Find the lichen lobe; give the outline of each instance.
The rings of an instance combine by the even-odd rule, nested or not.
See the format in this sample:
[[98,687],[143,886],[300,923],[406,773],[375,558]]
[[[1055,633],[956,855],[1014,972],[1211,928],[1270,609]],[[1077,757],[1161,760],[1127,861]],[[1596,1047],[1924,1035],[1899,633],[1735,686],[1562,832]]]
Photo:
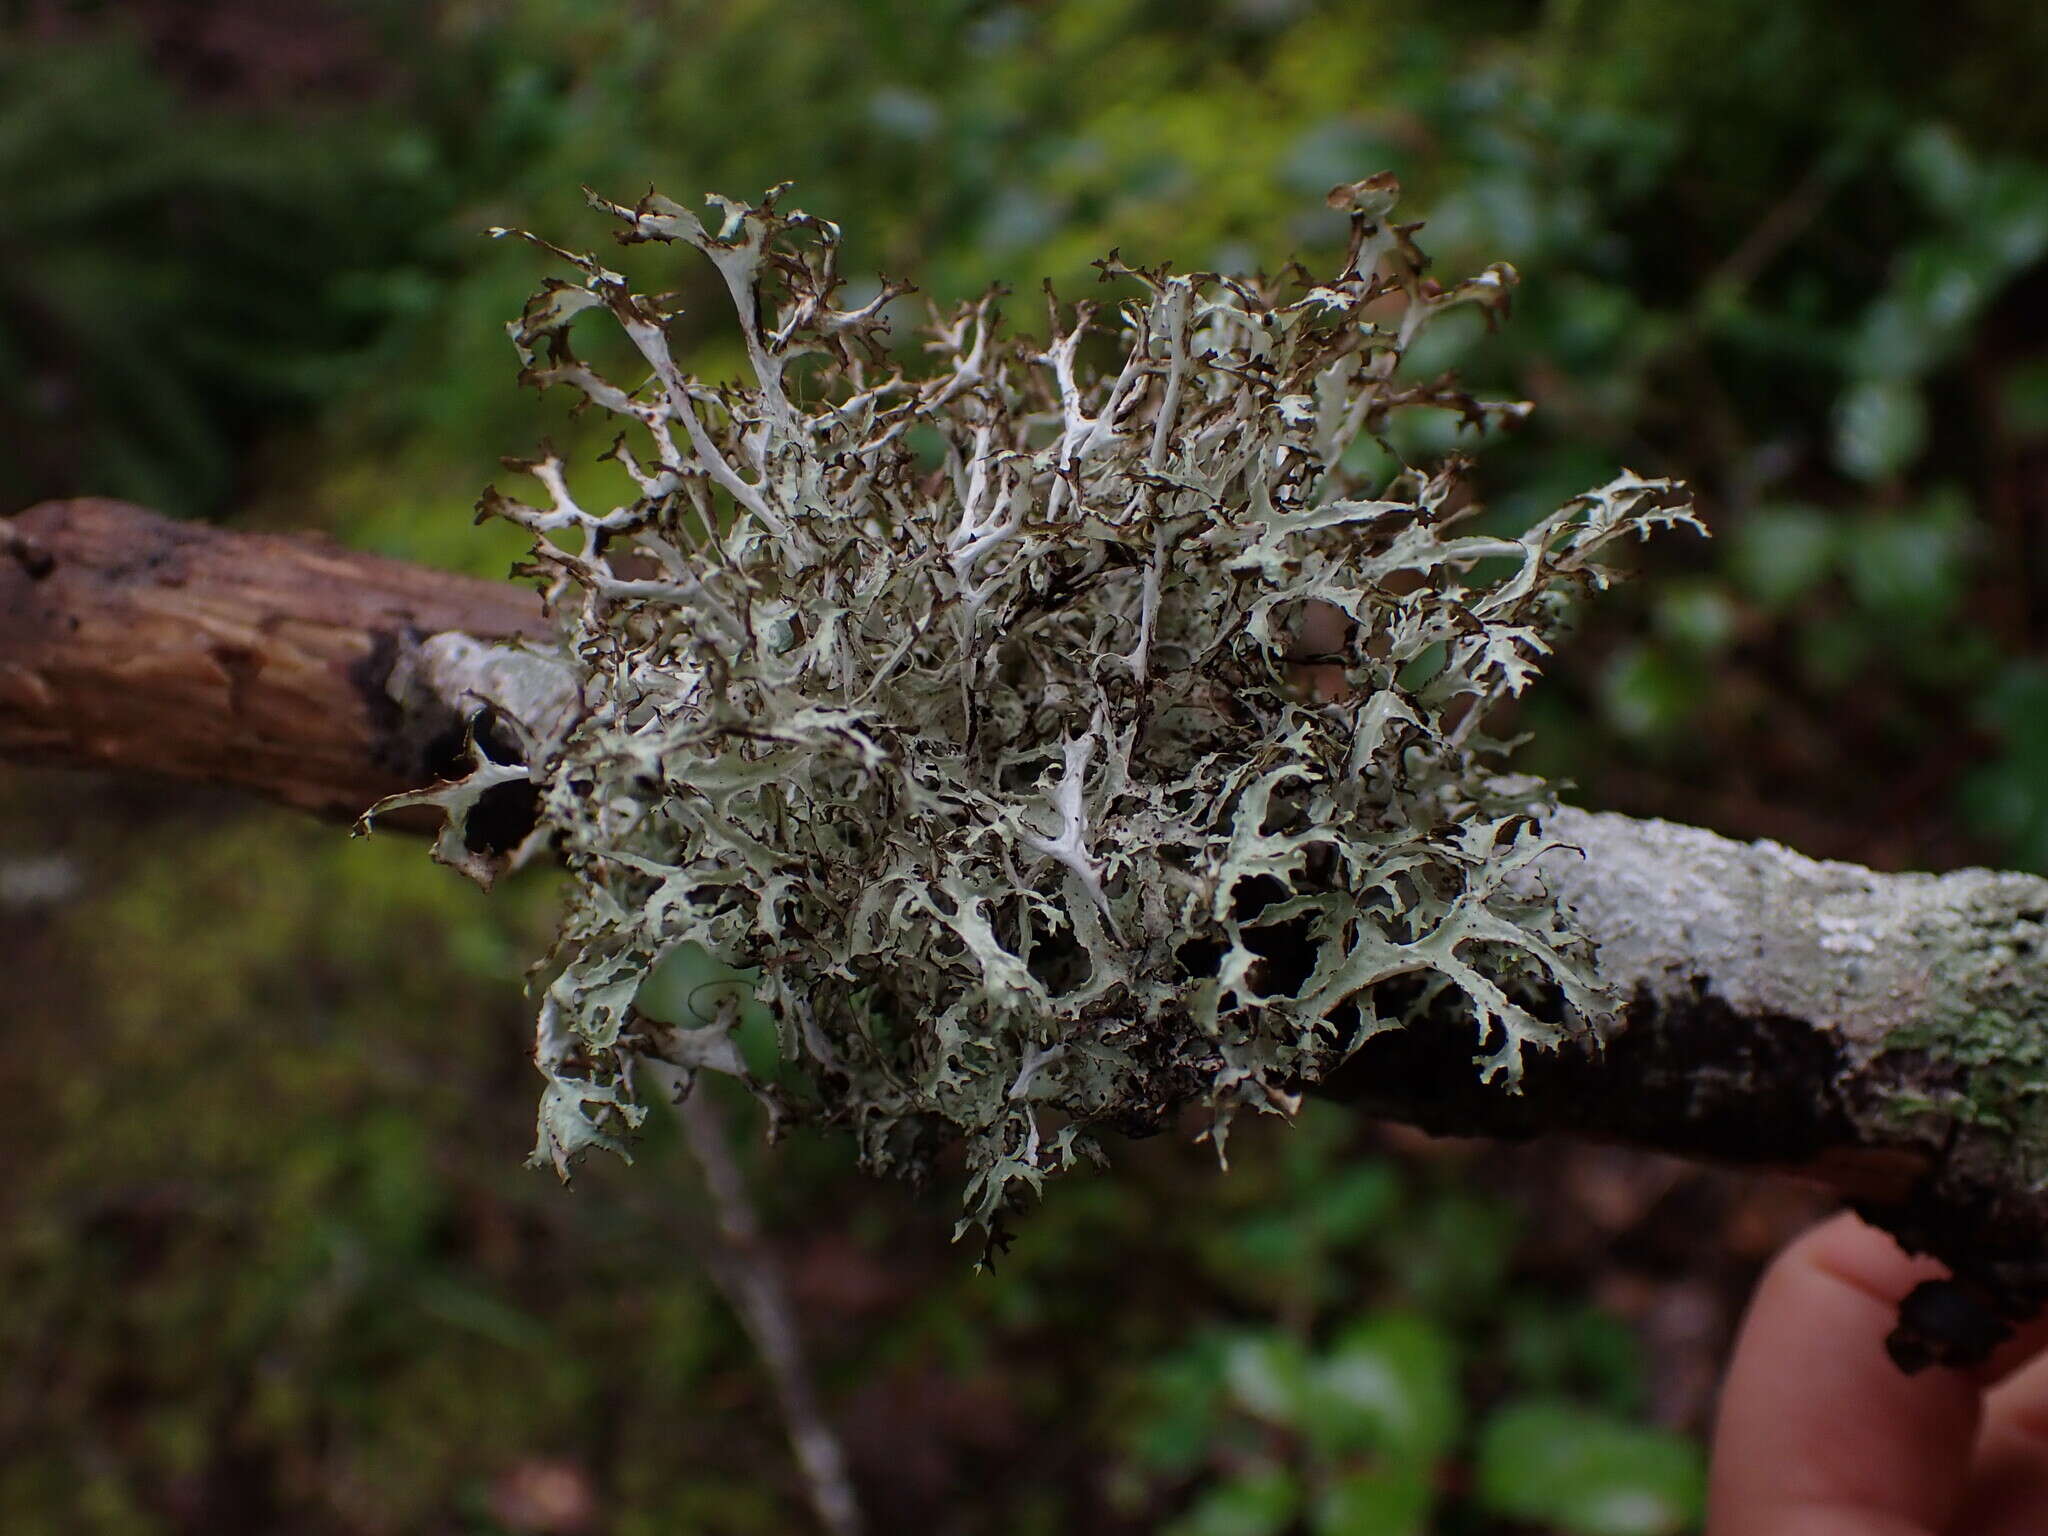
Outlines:
[[[605,511],[583,506],[553,452],[525,466],[545,493],[532,503],[489,490],[480,509],[527,527],[579,700],[571,727],[534,736],[523,772],[576,883],[541,1010],[537,1059],[548,1080],[536,1157],[562,1166],[587,1146],[615,1144],[643,1113],[633,1066],[648,1055],[746,1075],[729,1007],[698,1028],[654,1028],[635,1002],[648,971],[688,944],[757,976],[787,1071],[766,1093],[780,1112],[848,1125],[873,1166],[919,1165],[942,1139],[966,1144],[968,1221],[986,1225],[1052,1171],[1093,1153],[1099,1128],[1158,1124],[1191,1099],[1213,1108],[1218,1142],[1234,1108],[1282,1109],[1376,1031],[1454,1017],[1485,1079],[1513,1084],[1527,1055],[1601,1026],[1612,1011],[1579,932],[1525,876],[1546,851],[1544,786],[1508,775],[1486,719],[1533,678],[1574,594],[1605,584],[1612,547],[1689,516],[1681,487],[1625,473],[1513,536],[1477,530],[1464,459],[1410,465],[1394,449],[1405,412],[1447,410],[1480,435],[1527,411],[1403,372],[1402,353],[1434,316],[1461,304],[1503,315],[1515,275],[1504,265],[1450,288],[1433,281],[1384,176],[1332,194],[1351,216],[1351,247],[1335,277],[1271,282],[1100,262],[1116,304],[1050,305],[1043,338],[1006,336],[992,295],[928,318],[925,371],[906,374],[882,342],[905,286],[841,304],[836,226],[797,211],[714,199],[709,222],[653,193],[631,208],[592,196],[623,242],[681,243],[713,262],[734,304],[751,378],[717,385],[688,377],[670,353],[667,309],[589,256],[545,246],[577,275],[545,285],[510,330],[530,383],[574,389],[625,427],[612,451],[637,493]],[[576,355],[571,328],[599,312],[625,330],[646,375],[615,384]],[[459,824],[478,791],[438,791]]]

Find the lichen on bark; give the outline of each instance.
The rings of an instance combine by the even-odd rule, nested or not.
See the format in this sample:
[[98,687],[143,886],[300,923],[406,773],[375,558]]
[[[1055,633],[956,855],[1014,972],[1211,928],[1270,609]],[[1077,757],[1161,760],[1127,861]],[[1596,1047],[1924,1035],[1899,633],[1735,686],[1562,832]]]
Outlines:
[[1926,1061],[1909,1103],[1903,1091],[1899,1106],[1998,1134],[2007,1143],[2016,1178],[2036,1188],[2048,1181],[2048,907],[2041,882],[2027,876],[1978,873],[1965,898],[1931,912],[1916,936],[1928,958],[1929,986],[1921,1018],[1891,1033],[1887,1049],[1920,1053]]
[[[525,466],[545,493],[534,503],[487,491],[481,511],[525,526],[579,696],[567,731],[526,731],[525,773],[575,885],[540,1014],[537,1060],[548,1080],[536,1157],[563,1167],[585,1147],[614,1144],[641,1116],[636,1060],[748,1074],[725,1014],[699,1030],[657,1027],[634,1004],[648,970],[686,943],[756,975],[796,1083],[754,1084],[781,1111],[850,1126],[872,1166],[921,1168],[947,1139],[966,1145],[968,1222],[986,1225],[1048,1173],[1091,1153],[1101,1126],[1154,1124],[1191,1099],[1213,1107],[1218,1140],[1234,1108],[1283,1108],[1375,1031],[1407,1025],[1467,1031],[1477,1074],[1513,1083],[1526,1053],[1601,1027],[1612,1009],[1578,929],[1522,875],[1549,850],[1544,786],[1508,775],[1488,714],[1533,678],[1573,596],[1606,583],[1613,546],[1689,517],[1681,487],[1625,473],[1515,534],[1484,531],[1462,459],[1406,463],[1394,427],[1406,412],[1449,411],[1475,436],[1515,424],[1529,409],[1403,371],[1408,345],[1449,307],[1504,316],[1516,274],[1502,265],[1448,288],[1434,280],[1384,175],[1334,190],[1351,235],[1341,271],[1264,280],[1100,262],[1117,303],[1049,304],[1043,338],[1005,336],[994,294],[928,318],[925,370],[907,374],[882,344],[907,285],[841,306],[837,227],[765,197],[757,206],[715,198],[709,223],[654,193],[630,207],[591,197],[623,241],[683,244],[716,266],[735,310],[751,378],[714,384],[689,376],[671,355],[666,306],[594,259],[535,239],[576,275],[548,281],[510,330],[531,384],[568,386],[627,427],[612,450],[638,494],[604,511],[583,506],[553,452]],[[646,374],[617,384],[578,357],[571,328],[600,312],[625,330]],[[427,794],[457,818],[442,850],[469,849],[461,825],[474,785]]]
[[[1707,1002],[1750,1024],[1767,1020],[1812,1042],[1810,1065],[1773,1089],[1804,1098],[1803,1116],[1782,1106],[1749,1151],[1778,1155],[1768,1143],[1776,1132],[1876,1158],[1896,1155],[1910,1176],[1884,1198],[1946,1200],[1961,1211],[2048,1193],[2048,881],[2029,875],[1972,869],[1939,874],[1887,873],[1808,858],[1771,843],[1741,844],[1696,828],[1560,809],[1548,821],[1550,833],[1585,856],[1548,855],[1534,871],[1596,942],[1603,976],[1640,999],[1635,1014],[1685,1012]],[[1698,1037],[1686,1047],[1703,1065],[1687,1079],[1703,1100],[1724,1093],[1728,1053],[1717,1039]],[[1740,1142],[1722,1134],[1702,1148],[1721,1157],[1744,1157]],[[2011,1234],[2021,1249],[2038,1247],[2038,1220],[2030,1218]],[[1680,1121],[1692,1115],[1680,1104],[1667,1111]]]
[[2010,872],[1887,873],[1805,857],[1773,843],[1739,843],[1701,829],[1559,807],[1547,827],[1584,856],[1548,855],[1532,871],[1596,943],[1603,977],[1630,995],[1620,1028],[1598,1060],[1568,1051],[1543,1065],[1548,1113],[1516,1114],[1498,1101],[1467,1095],[1431,1122],[1468,1133],[1566,1128],[1723,1160],[1802,1171],[1832,1183],[1909,1251],[1939,1257],[1955,1274],[1909,1295],[1888,1347],[1901,1367],[1974,1364],[2048,1295],[2048,879]]

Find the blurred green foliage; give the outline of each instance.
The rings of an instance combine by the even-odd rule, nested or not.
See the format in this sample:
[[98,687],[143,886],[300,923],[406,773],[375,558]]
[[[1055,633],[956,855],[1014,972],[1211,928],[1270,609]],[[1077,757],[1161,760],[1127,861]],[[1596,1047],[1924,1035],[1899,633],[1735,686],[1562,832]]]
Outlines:
[[1527,1522],[1563,1536],[1673,1536],[1701,1518],[1701,1452],[1690,1440],[1635,1423],[1644,1399],[1634,1343],[1626,1328],[1597,1310],[1530,1293],[1511,1270],[1517,1216],[1512,1206],[1348,1153],[1342,1112],[1311,1104],[1273,1160],[1243,1177],[1257,1188],[1222,1212],[1201,1241],[1205,1271],[1251,1306],[1244,1322],[1205,1326],[1148,1367],[1119,1429],[1127,1453],[1119,1494],[1135,1507],[1154,1507],[1173,1490],[1184,1507],[1161,1528],[1175,1536],[1420,1536],[1428,1531],[1484,1529],[1487,1516]]
[[[1533,767],[1583,783],[1587,798],[1882,863],[1990,858],[2048,869],[2048,314],[2038,281],[2048,241],[2048,9],[2024,0],[1833,7],[1816,0],[1362,0],[854,0],[443,0],[294,6],[48,0],[0,11],[0,506],[55,494],[125,494],[185,515],[323,527],[357,545],[497,573],[516,550],[466,514],[497,456],[590,430],[515,390],[503,329],[540,273],[532,252],[481,238],[488,224],[578,230],[578,189],[748,192],[793,177],[801,204],[847,224],[851,269],[913,274],[941,300],[1009,281],[1017,325],[1038,324],[1037,279],[1080,293],[1096,255],[1268,268],[1340,237],[1322,190],[1381,167],[1400,173],[1447,276],[1505,256],[1524,272],[1516,317],[1496,343],[1443,326],[1429,361],[1539,401],[1530,430],[1482,450],[1494,517],[1512,524],[1624,465],[1696,483],[1717,540],[1649,555],[1658,569],[1583,633],[1521,718]],[[15,1108],[0,1126],[0,1503],[14,1528],[50,1532],[541,1530],[504,1492],[519,1465],[566,1457],[600,1492],[605,1531],[782,1532],[802,1519],[774,1412],[727,1315],[686,1255],[703,1229],[658,1132],[635,1169],[594,1171],[571,1193],[519,1169],[531,1105],[517,974],[545,942],[546,878],[482,899],[398,843],[351,844],[328,829],[21,780],[0,805],[6,856],[60,853],[85,869],[85,892],[54,911],[0,909],[0,941],[19,960],[0,1056]],[[1696,1454],[1639,1427],[1640,1374],[1620,1326],[1514,1283],[1515,1224],[1500,1203],[1380,1160],[1326,1117],[1248,1138],[1227,1180],[1163,1146],[1061,1191],[991,1277],[968,1274],[935,1207],[843,1181],[841,1148],[747,1146],[812,1305],[830,1398],[870,1432],[879,1521],[930,1531],[1311,1531],[1668,1530],[1696,1507]],[[711,321],[692,341],[708,372],[738,359]]]

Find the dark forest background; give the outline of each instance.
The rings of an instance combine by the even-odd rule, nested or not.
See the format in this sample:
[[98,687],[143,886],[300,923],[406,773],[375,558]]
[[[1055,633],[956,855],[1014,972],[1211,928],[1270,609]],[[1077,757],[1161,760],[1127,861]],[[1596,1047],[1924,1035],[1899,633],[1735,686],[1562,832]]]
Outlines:
[[[1477,449],[1492,519],[1511,526],[1624,467],[1691,481],[1714,538],[1661,540],[1637,580],[1597,606],[1522,713],[1528,767],[1575,783],[1582,804],[1675,818],[1883,867],[2048,866],[2048,7],[2026,0],[1519,0],[849,0],[0,1],[0,513],[52,496],[105,493],[233,527],[318,529],[347,544],[497,576],[517,550],[468,511],[504,453],[602,442],[514,383],[504,329],[541,273],[533,251],[480,235],[501,222],[580,245],[597,237],[578,190],[753,193],[778,180],[849,232],[849,268],[911,275],[942,301],[1006,280],[1030,325],[1040,278],[1078,295],[1100,254],[1238,269],[1332,255],[1328,186],[1391,168],[1444,276],[1509,258],[1525,278],[1505,332],[1439,327],[1428,362],[1539,405],[1528,429]],[[537,870],[484,899],[399,836],[369,840],[191,788],[0,770],[0,1524],[12,1533],[771,1533],[806,1527],[770,1392],[696,1257],[709,1227],[685,1166],[658,1127],[633,1166],[591,1165],[569,1191],[523,1168],[535,1091],[522,972],[546,948],[555,890]],[[740,1142],[881,1532],[1658,1536],[1696,1519],[1701,1427],[1744,1286],[1813,1197],[1606,1151],[1433,1144],[1315,1105],[1297,1126],[1245,1127],[1227,1177],[1183,1136],[1124,1148],[1112,1172],[1057,1185],[992,1275],[946,1241],[955,1196],[860,1181],[836,1144]],[[738,364],[706,272],[678,263],[700,373]]]

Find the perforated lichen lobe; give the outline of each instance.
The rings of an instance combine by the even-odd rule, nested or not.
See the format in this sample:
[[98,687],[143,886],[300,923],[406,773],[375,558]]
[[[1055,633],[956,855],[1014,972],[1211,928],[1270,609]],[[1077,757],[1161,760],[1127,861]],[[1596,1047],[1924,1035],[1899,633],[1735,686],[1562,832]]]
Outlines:
[[[1545,787],[1508,774],[1488,716],[1533,679],[1571,599],[1606,582],[1613,546],[1690,517],[1682,487],[1625,473],[1511,537],[1477,530],[1465,462],[1402,463],[1390,427],[1404,412],[1449,410],[1474,435],[1518,422],[1529,407],[1406,376],[1402,354],[1433,318],[1458,305],[1503,317],[1516,277],[1505,265],[1448,288],[1432,279],[1384,175],[1333,192],[1352,232],[1342,271],[1268,281],[1099,262],[1117,302],[1048,306],[1044,338],[1005,335],[993,295],[930,316],[923,369],[906,372],[883,343],[904,284],[841,307],[836,226],[781,205],[712,199],[708,222],[654,193],[629,207],[591,196],[621,241],[682,244],[714,264],[734,306],[751,378],[713,385],[688,375],[671,354],[667,310],[595,259],[537,241],[575,275],[546,283],[510,330],[530,384],[569,387],[625,427],[612,451],[637,493],[601,512],[582,505],[553,452],[525,466],[543,494],[529,502],[488,490],[479,509],[526,527],[578,698],[570,726],[526,731],[524,768],[479,759],[479,773],[525,772],[574,885],[539,1014],[537,1061],[547,1079],[536,1158],[562,1168],[587,1146],[616,1146],[643,1114],[635,1064],[651,1056],[749,1078],[730,1006],[696,1029],[654,1025],[635,1006],[644,977],[683,945],[750,972],[777,1030],[786,1081],[755,1084],[780,1113],[848,1126],[871,1166],[918,1169],[947,1140],[967,1150],[966,1224],[986,1227],[1048,1174],[1094,1152],[1102,1128],[1162,1125],[1189,1102],[1210,1106],[1217,1142],[1236,1108],[1284,1109],[1366,1037],[1461,1004],[1479,1074],[1512,1083],[1526,1053],[1603,1024],[1611,1010],[1579,934],[1521,873],[1544,851]],[[571,330],[598,314],[624,329],[646,376],[614,384],[577,356]],[[1344,467],[1362,442],[1395,466],[1371,480]],[[427,794],[460,816],[477,792],[459,785]]]

